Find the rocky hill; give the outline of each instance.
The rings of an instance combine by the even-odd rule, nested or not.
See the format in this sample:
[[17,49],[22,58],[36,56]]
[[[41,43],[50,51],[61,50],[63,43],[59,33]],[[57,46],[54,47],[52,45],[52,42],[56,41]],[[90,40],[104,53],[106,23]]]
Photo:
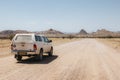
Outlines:
[[49,29],[49,30],[39,32],[37,33],[44,34],[65,34],[61,32],[53,29]]
[[109,35],[114,34],[114,32],[103,29],[99,30],[98,29],[95,33],[95,34],[106,35],[106,34]]
[[105,29],[100,29],[102,30],[97,30],[97,31],[92,33],[91,35],[95,37],[120,37],[120,33],[119,32],[115,32],[109,31]]
[[48,37],[61,37],[65,35],[64,33],[57,30],[51,29],[49,29],[49,30],[37,32],[36,33],[44,35]]
[[89,34],[83,29],[82,28],[78,34],[83,35]]
[[23,30],[3,30],[5,31],[1,31],[0,34],[0,38],[7,38],[12,35],[14,35],[18,33],[30,33],[30,32]]
[[23,33],[30,33],[28,31],[22,30],[3,30],[5,31],[1,31],[0,34],[2,34],[6,35],[10,34]]

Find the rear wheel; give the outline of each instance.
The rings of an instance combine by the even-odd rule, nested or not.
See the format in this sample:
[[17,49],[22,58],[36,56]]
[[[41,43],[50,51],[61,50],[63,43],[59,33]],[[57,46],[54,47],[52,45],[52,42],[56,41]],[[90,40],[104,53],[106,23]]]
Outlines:
[[43,60],[43,49],[41,49],[39,53],[39,60]]
[[49,53],[48,54],[49,56],[53,56],[53,47],[51,47],[51,49]]
[[22,56],[18,55],[15,55],[15,57],[17,61],[21,61],[22,60]]

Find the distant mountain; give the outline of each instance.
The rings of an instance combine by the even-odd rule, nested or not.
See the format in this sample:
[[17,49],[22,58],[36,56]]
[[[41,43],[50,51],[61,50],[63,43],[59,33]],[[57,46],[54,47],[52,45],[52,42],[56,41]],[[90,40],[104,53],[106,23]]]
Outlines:
[[5,30],[0,32],[0,38],[8,38],[10,35],[14,35],[18,33],[36,33],[44,35],[50,37],[60,37],[64,35],[65,34],[61,32],[53,29],[48,29],[50,30],[36,32],[31,32],[24,30]]
[[76,33],[69,33],[71,34],[67,33],[64,33],[60,31],[52,29],[48,29],[50,30],[42,31],[35,32],[31,32],[24,30],[5,30],[0,32],[0,38],[4,38],[2,39],[7,38],[8,38],[12,35],[14,35],[18,33],[36,33],[44,35],[48,37],[67,37],[71,36],[80,37],[85,37],[83,38],[90,37],[105,37],[106,39],[106,37],[110,38],[115,37],[120,37],[120,31],[116,32],[109,31],[105,29],[97,30],[96,32],[88,33],[83,29],[81,29],[79,33],[75,34]]
[[5,31],[1,31],[0,34],[0,39],[1,37],[4,38],[5,37],[6,38],[10,36],[10,35],[14,35],[18,33],[30,33],[30,32],[23,30],[3,30]]
[[120,31],[116,32],[120,34]]
[[91,35],[95,37],[120,37],[120,33],[119,32],[115,32],[109,31],[105,29],[100,29],[102,30],[97,30],[97,31],[92,33]]
[[22,30],[3,30],[5,31],[1,31],[0,34],[8,35],[12,34],[21,33],[30,33],[28,31]]
[[114,34],[114,32],[106,30],[107,29],[100,29],[102,30],[98,30],[94,33],[96,34],[107,35],[105,34],[109,35],[107,34],[111,35],[109,34]]
[[49,30],[39,32],[37,33],[44,34],[65,34],[61,32],[53,29],[49,29]]
[[15,30],[15,33],[32,33],[30,31],[22,30]]
[[4,35],[13,34],[14,34],[14,31],[12,30],[3,30],[5,31],[1,31],[0,34]]
[[78,34],[83,35],[89,34],[83,29],[82,28]]

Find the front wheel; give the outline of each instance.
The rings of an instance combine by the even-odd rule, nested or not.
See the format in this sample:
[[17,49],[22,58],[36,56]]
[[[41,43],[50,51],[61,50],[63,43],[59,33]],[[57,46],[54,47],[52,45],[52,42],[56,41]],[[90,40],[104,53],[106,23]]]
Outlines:
[[51,47],[51,49],[49,53],[48,54],[49,56],[53,56],[53,47]]

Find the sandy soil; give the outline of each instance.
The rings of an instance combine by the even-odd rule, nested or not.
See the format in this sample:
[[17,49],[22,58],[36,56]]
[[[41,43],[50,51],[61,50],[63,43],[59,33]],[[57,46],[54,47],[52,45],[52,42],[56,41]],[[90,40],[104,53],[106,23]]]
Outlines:
[[54,47],[54,55],[55,56],[51,57],[44,56],[44,60],[43,61],[39,61],[34,58],[35,57],[26,59],[21,62],[18,63],[13,57],[14,56],[3,57],[5,58],[0,58],[0,80],[120,80],[120,57],[120,53],[118,52],[114,49],[108,46],[107,46],[100,42],[95,40],[96,39],[83,39],[83,40],[67,43],[61,45],[55,46]]
[[120,53],[120,38],[111,38],[107,39],[96,39],[111,47],[119,51]]
[[5,57],[11,55],[10,44],[11,46],[11,41],[7,39],[2,40],[4,39],[0,39],[0,58],[3,57]]
[[48,38],[53,41],[53,43],[52,41],[53,46],[57,46],[63,44],[70,42],[78,41],[82,39],[83,38],[71,38],[73,39],[66,38],[62,39],[64,38]]

